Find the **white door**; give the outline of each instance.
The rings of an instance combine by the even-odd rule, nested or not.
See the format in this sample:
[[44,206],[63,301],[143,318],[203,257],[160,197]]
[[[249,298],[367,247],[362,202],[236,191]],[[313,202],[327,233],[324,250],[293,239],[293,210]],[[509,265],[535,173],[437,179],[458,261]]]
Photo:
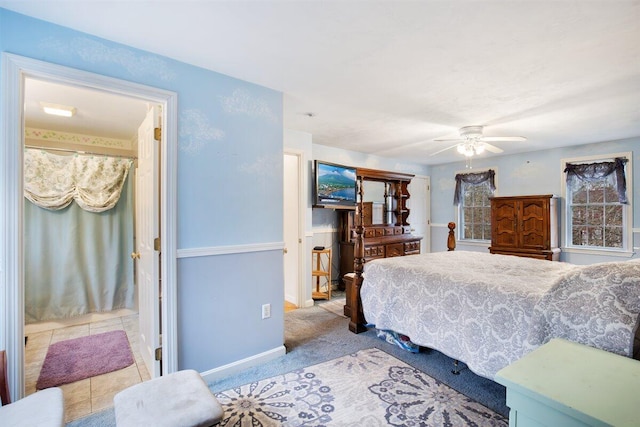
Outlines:
[[425,253],[430,252],[430,177],[426,176],[415,176],[412,180],[408,187],[410,197],[408,201],[410,212],[408,220],[413,230],[412,234],[423,237],[421,244],[421,253]]
[[143,359],[152,378],[160,376],[160,363],[155,360],[155,349],[160,347],[159,319],[160,315],[160,291],[159,268],[160,253],[154,249],[154,239],[159,238],[159,196],[158,173],[159,147],[160,141],[155,141],[155,130],[158,126],[158,106],[151,107],[138,131],[138,166],[136,176],[136,276],[138,291],[139,326],[140,332],[139,349]]
[[299,222],[299,209],[300,205],[299,182],[299,168],[300,156],[293,154],[284,154],[284,173],[283,177],[284,185],[283,197],[284,201],[283,227],[285,248],[284,259],[284,290],[285,300],[299,307],[300,255],[299,249],[301,242]]

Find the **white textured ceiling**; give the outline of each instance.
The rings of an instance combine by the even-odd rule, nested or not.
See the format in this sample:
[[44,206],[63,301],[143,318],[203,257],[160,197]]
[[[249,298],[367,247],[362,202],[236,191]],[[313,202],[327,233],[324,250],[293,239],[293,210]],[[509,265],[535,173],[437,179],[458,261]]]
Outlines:
[[640,136],[640,1],[607,0],[491,1],[239,1],[0,1],[2,7],[282,91],[284,95],[284,127],[312,133],[314,143],[431,164],[457,160],[460,155],[453,150],[432,157],[428,155],[449,145],[432,139],[445,136],[455,137],[460,126],[485,125],[485,136],[523,135],[528,141],[495,143],[509,153]]

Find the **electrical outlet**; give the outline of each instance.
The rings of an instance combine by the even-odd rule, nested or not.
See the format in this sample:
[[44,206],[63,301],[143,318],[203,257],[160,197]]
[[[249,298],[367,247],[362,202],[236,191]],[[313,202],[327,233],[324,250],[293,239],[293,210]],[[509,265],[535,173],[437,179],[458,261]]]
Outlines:
[[263,304],[262,307],[262,319],[266,319],[271,317],[271,305],[269,304]]

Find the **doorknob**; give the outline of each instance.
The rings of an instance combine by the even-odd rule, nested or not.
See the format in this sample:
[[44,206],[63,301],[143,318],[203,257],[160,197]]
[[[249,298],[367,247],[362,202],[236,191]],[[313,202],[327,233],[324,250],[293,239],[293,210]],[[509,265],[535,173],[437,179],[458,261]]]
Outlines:
[[286,247],[283,249],[283,253],[286,254],[288,253],[288,251]]
[[130,256],[131,256],[131,258],[135,260],[136,259],[140,259],[140,253],[132,252]]

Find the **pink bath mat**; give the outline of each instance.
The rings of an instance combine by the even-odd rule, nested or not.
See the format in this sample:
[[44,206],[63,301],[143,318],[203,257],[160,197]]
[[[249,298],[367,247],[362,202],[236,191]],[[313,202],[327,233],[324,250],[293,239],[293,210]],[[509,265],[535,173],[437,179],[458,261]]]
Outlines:
[[67,340],[52,344],[49,348],[36,385],[39,390],[73,382],[124,368],[133,364],[134,360],[125,331],[118,330],[99,334]]

